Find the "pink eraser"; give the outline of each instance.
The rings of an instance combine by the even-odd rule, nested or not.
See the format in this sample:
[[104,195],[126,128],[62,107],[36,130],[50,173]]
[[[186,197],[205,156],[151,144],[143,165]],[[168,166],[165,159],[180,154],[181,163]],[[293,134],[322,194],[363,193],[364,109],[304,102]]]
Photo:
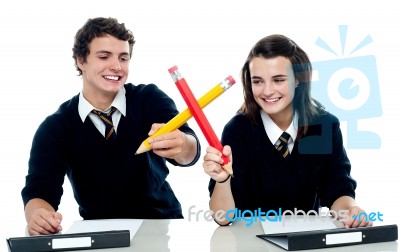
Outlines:
[[227,78],[230,83],[230,84],[234,85],[232,84],[235,84],[235,81],[234,79],[231,75],[226,78],[226,80]]
[[170,72],[168,73],[172,73],[177,70],[178,70],[178,68],[176,65],[172,67],[168,70]]

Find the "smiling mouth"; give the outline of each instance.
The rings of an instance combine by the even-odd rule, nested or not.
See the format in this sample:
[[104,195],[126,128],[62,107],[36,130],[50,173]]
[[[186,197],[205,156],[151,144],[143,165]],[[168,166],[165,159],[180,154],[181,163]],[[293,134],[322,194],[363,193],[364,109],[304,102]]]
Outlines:
[[279,101],[282,97],[277,97],[279,98],[268,99],[264,99],[265,102],[270,103],[275,103]]
[[105,80],[119,81],[121,78],[121,76],[116,76],[106,75],[108,76],[103,76],[103,78],[107,79]]

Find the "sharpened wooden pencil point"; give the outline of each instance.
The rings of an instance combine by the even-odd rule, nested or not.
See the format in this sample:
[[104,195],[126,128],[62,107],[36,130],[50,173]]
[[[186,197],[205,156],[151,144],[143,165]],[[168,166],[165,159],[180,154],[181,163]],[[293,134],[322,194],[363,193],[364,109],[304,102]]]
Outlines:
[[222,167],[232,178],[234,177],[232,167],[232,162],[229,162],[224,165],[222,165]]
[[135,154],[136,155],[146,152],[152,149],[150,148],[149,148],[144,144],[142,143],[138,149],[137,150]]
[[135,154],[136,155],[143,153],[147,151],[151,150],[151,147],[147,139],[145,139],[147,140],[142,142],[142,143],[136,151]]

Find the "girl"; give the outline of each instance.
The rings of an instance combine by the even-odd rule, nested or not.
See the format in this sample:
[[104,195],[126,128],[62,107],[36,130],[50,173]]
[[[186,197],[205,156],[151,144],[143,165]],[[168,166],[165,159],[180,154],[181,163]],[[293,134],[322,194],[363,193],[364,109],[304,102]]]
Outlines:
[[[218,210],[228,214],[229,218],[213,218],[221,225],[228,225],[230,220],[234,216],[232,209],[268,212],[269,210],[318,211],[322,207],[328,207],[332,211],[348,210],[348,216],[343,221],[346,227],[353,227],[373,225],[365,219],[350,218],[363,211],[354,203],[356,182],[350,175],[351,166],[343,145],[339,121],[335,116],[325,111],[322,105],[311,97],[310,89],[312,66],[306,53],[292,40],[282,35],[270,35],[258,41],[251,50],[241,72],[244,94],[244,102],[238,112],[226,125],[222,133],[223,153],[212,147],[208,147],[204,159],[203,166],[205,171],[211,178],[209,185],[210,197],[210,208],[215,214]],[[228,156],[232,162],[234,179],[221,168],[222,155]]]

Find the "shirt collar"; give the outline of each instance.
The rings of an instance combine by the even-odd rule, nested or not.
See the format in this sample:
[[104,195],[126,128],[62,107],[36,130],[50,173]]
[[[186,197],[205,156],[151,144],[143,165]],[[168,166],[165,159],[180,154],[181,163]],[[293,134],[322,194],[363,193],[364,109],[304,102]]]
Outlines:
[[[264,127],[267,134],[271,142],[271,143],[275,144],[276,143],[283,132],[274,122],[266,112],[262,110],[260,110],[260,112]],[[289,143],[292,143],[297,136],[298,122],[298,116],[296,112],[295,113],[292,120],[292,121],[290,125],[286,131],[292,137],[289,139]]]
[[[111,107],[112,106],[118,109],[118,110],[124,117],[126,114],[126,98],[125,94],[126,92],[124,87],[122,87],[117,94],[110,106]],[[86,118],[91,112],[95,107],[89,103],[83,95],[83,91],[82,91],[79,96],[78,111],[81,118],[82,122],[84,122]],[[108,110],[109,108],[105,109]]]

